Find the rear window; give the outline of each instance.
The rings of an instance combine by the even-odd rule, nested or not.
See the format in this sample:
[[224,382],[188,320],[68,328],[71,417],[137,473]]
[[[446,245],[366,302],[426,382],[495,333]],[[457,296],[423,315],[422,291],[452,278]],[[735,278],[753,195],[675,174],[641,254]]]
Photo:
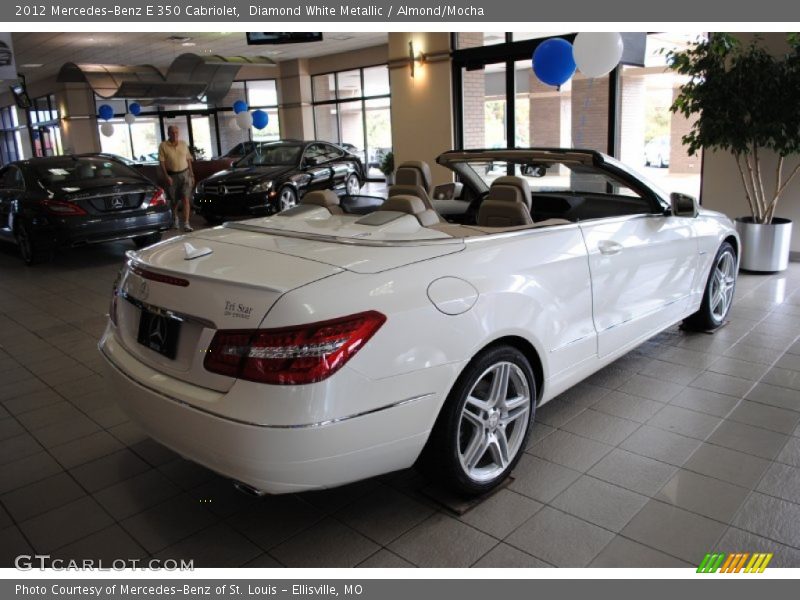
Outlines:
[[36,165],[34,169],[37,178],[45,185],[52,184],[61,185],[97,179],[133,178],[142,179],[137,172],[117,161],[92,158],[86,158],[72,159],[66,158],[60,160],[50,161]]

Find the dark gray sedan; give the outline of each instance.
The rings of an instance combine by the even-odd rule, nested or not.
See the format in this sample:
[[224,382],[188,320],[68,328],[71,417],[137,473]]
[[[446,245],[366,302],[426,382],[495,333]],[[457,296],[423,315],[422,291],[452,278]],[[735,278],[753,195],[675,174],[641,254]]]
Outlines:
[[75,246],[130,238],[139,248],[159,241],[163,231],[171,227],[172,215],[162,189],[131,168],[116,160],[100,156],[83,155],[34,158],[12,163],[0,169],[0,238],[18,244],[23,261],[29,264],[49,260],[57,248]]

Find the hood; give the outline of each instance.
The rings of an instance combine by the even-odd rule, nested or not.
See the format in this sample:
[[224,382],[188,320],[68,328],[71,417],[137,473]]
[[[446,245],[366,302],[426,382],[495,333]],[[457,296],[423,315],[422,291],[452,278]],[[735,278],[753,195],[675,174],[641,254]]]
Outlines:
[[288,173],[294,169],[294,167],[285,165],[280,165],[270,166],[267,165],[263,166],[256,166],[236,168],[230,168],[215,174],[205,180],[205,183],[230,183],[245,184],[279,177]]

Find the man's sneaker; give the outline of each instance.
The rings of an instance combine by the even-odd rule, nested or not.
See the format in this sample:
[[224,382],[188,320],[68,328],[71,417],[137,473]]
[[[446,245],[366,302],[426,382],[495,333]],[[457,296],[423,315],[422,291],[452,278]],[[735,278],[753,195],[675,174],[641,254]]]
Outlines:
[[189,223],[186,223],[183,228],[183,231],[186,232],[190,232],[194,231],[194,230]]
[[173,220],[172,226],[171,228],[178,230],[182,229],[181,228],[181,224],[179,220]]

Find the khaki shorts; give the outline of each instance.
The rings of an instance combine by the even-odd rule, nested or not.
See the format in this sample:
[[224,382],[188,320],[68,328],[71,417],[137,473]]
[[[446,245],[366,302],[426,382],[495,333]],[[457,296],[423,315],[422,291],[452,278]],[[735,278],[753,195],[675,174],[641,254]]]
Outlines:
[[166,190],[167,196],[173,208],[177,205],[181,203],[184,198],[191,198],[194,182],[193,177],[189,169],[187,169],[181,172],[170,174],[172,180],[172,184],[166,186]]

